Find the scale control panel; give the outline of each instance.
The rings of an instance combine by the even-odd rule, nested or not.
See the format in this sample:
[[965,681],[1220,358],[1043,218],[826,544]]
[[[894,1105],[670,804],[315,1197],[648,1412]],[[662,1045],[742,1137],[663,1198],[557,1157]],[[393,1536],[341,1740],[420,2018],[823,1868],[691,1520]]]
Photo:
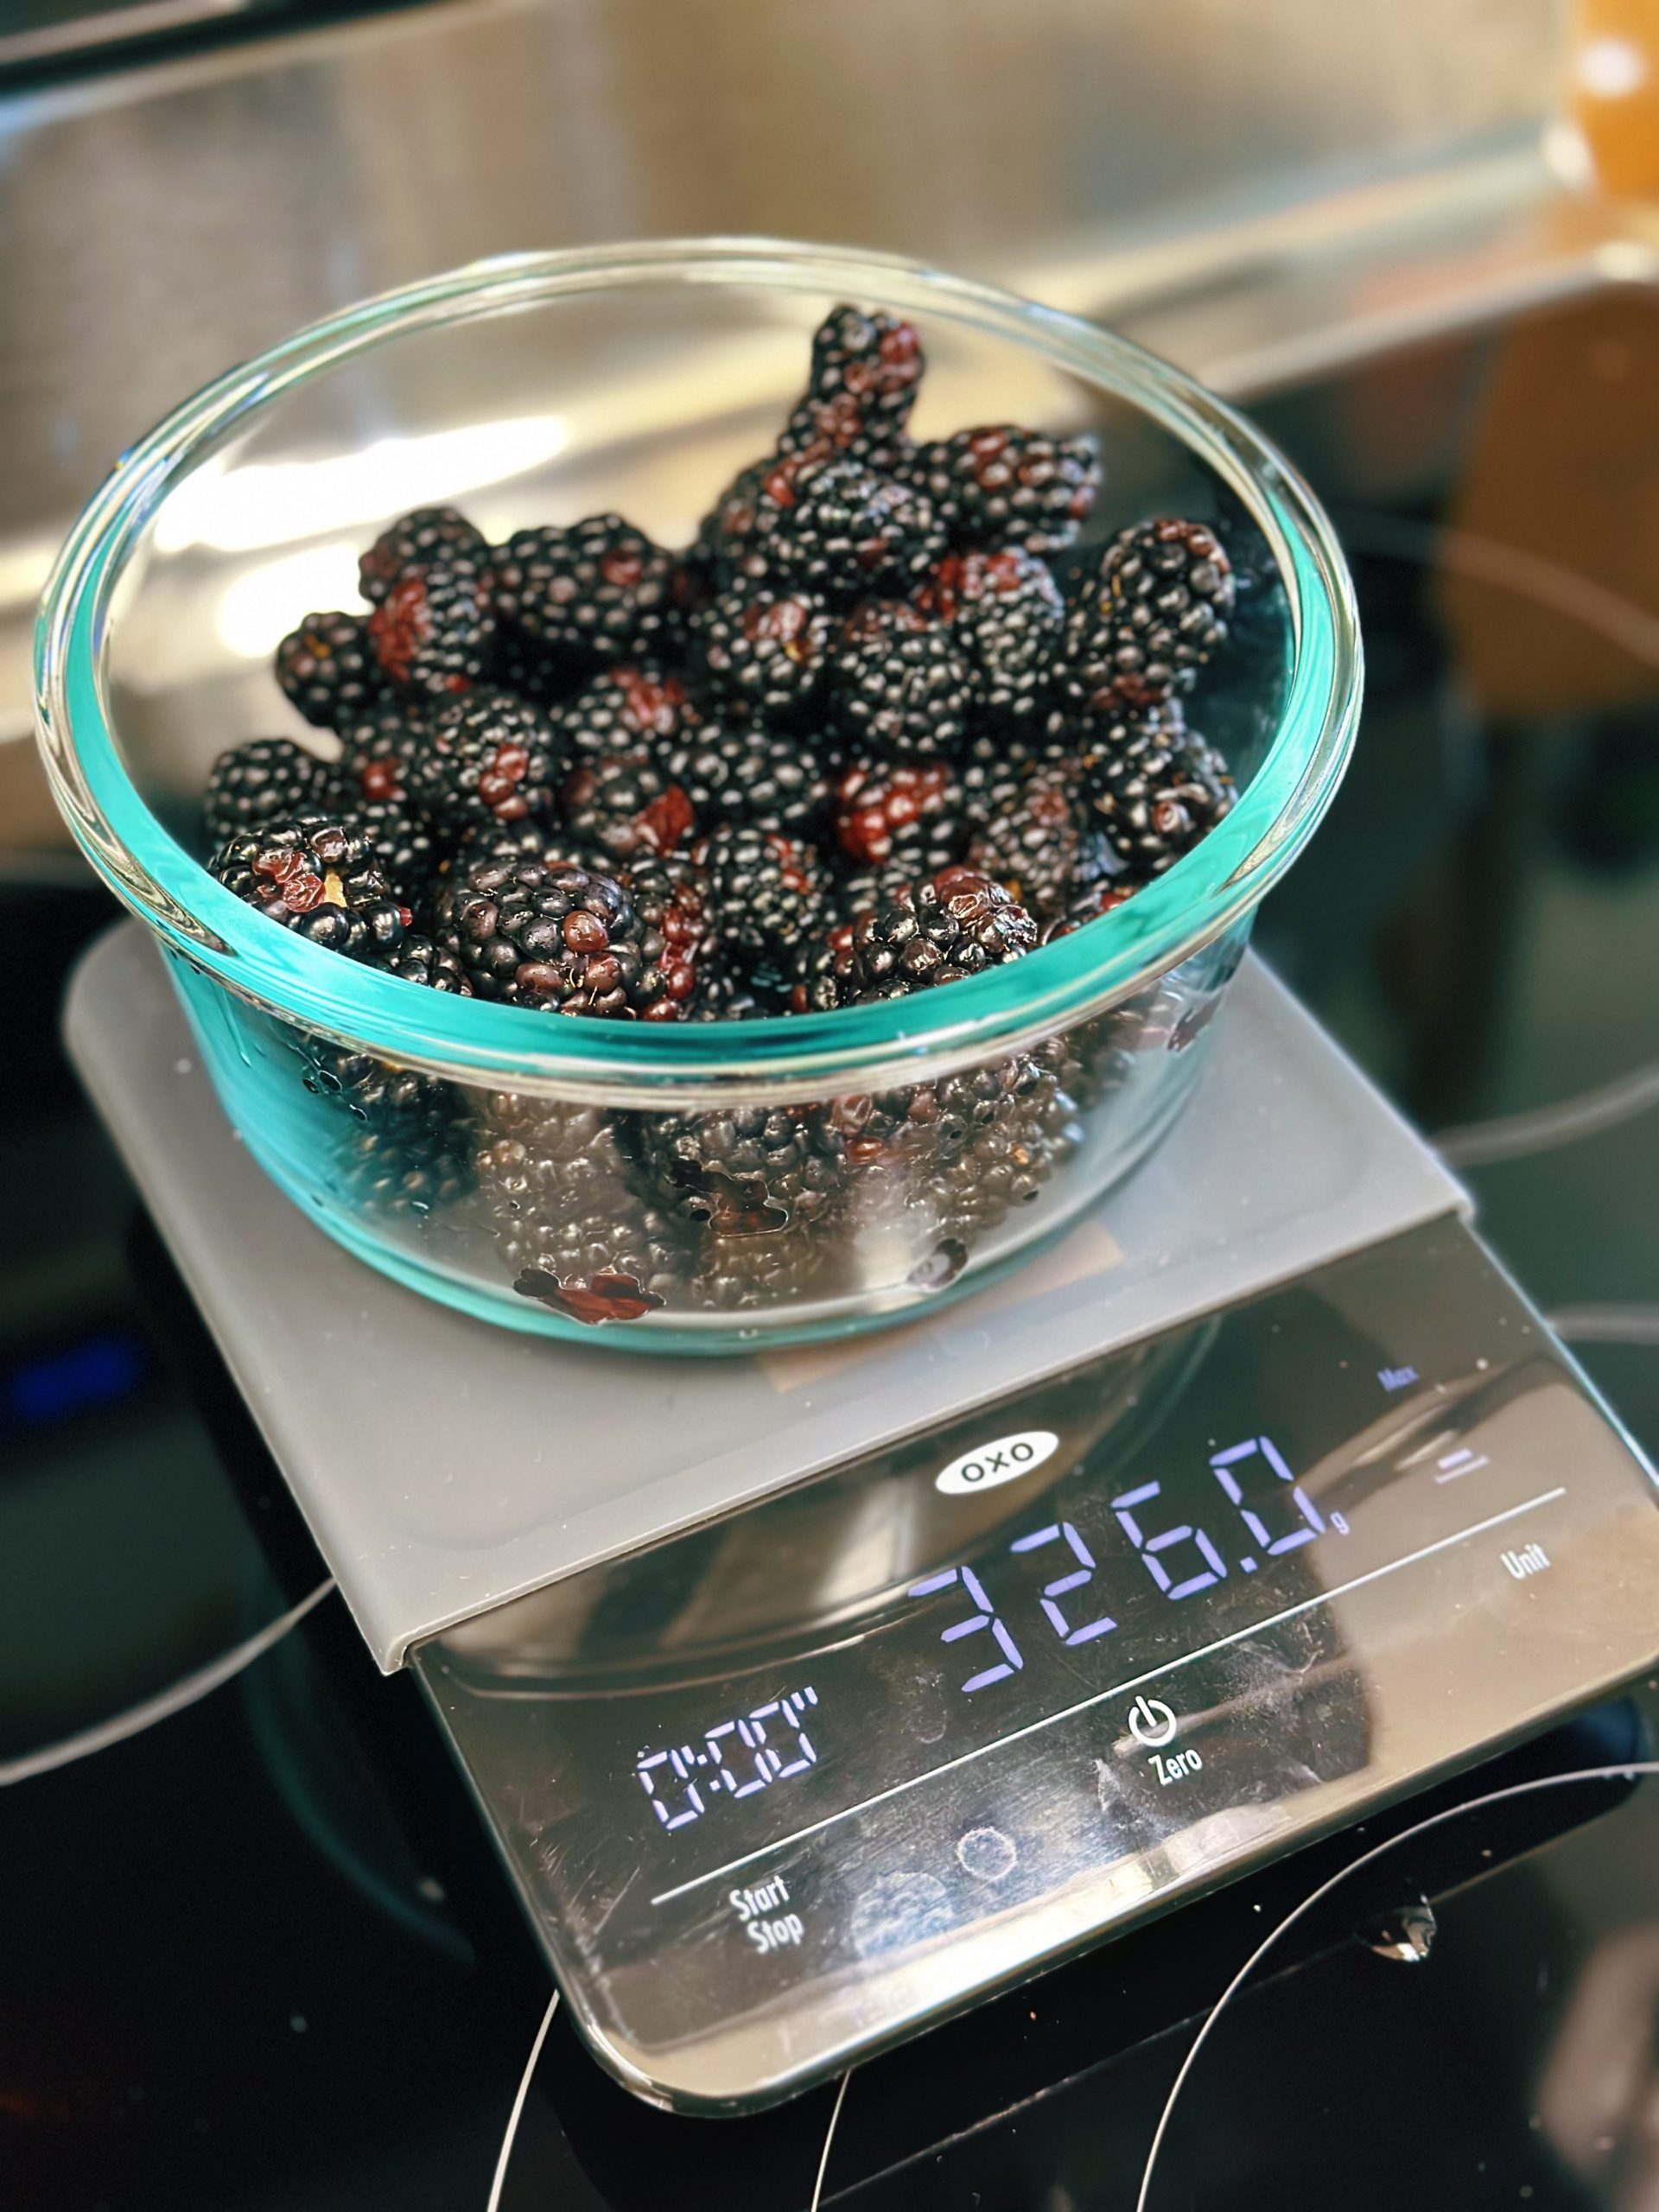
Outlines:
[[1447,1218],[1342,1261],[1280,1290],[1055,1376],[710,1523],[505,1605],[422,1646],[414,1660],[578,2019],[599,2055],[639,2094],[690,2111],[741,2112],[780,2099],[1108,1935],[1246,1870],[1619,1686],[1659,1654],[1659,1497],[1651,1476],[1566,1354],[1465,1227]]

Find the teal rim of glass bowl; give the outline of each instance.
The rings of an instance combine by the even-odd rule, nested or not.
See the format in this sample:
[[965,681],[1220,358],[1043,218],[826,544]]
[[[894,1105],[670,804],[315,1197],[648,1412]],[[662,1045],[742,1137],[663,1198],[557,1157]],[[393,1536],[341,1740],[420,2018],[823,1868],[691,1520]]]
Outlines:
[[[213,381],[124,454],[66,541],[43,596],[35,636],[36,724],[56,798],[80,847],[105,882],[172,947],[248,1002],[341,1041],[465,1082],[651,1105],[857,1090],[948,1071],[1067,1026],[1126,996],[1217,937],[1255,906],[1297,855],[1332,799],[1351,752],[1362,687],[1362,657],[1351,582],[1331,525],[1297,472],[1245,420],[1180,372],[1084,320],[903,258],[763,239],[709,238],[499,257],[379,296],[313,326]],[[937,993],[824,1014],[687,1026],[567,1020],[438,993],[341,959],[269,923],[216,883],[151,813],[123,767],[112,734],[103,664],[113,593],[157,505],[191,469],[296,387],[402,335],[591,291],[675,283],[843,296],[1001,338],[1133,405],[1187,447],[1235,493],[1268,542],[1287,598],[1293,653],[1279,725],[1265,757],[1230,814],[1182,860],[1109,915],[1019,961]]]

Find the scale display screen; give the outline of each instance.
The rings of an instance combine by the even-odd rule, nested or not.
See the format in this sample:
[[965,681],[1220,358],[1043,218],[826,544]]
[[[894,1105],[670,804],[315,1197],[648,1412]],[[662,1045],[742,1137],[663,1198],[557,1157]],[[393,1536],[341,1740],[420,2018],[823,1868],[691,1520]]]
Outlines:
[[1443,1221],[1178,1332],[1050,1378],[667,1542],[515,1602],[423,1648],[416,1662],[583,2024],[602,2056],[641,2094],[701,2110],[743,2109],[802,2087],[868,2050],[1281,1851],[1625,1679],[1653,1659],[1659,1531],[1652,1480],[1558,1347],[1460,1224]]
[[[797,1815],[836,1818],[846,1783],[912,1789],[944,1764],[918,1761],[915,1726],[869,1739],[871,1715],[886,1706],[892,1687],[925,1702],[949,1761],[971,1757],[1077,1711],[1088,1702],[1174,1675],[1183,1660],[1292,1620],[1325,1600],[1290,1556],[1320,1537],[1348,1535],[1344,1514],[1319,1510],[1271,1437],[1257,1434],[1209,1452],[1200,1465],[1134,1479],[1122,1491],[1086,1456],[1067,1468],[1063,1495],[1037,1484],[1005,1537],[909,1582],[884,1633],[825,1651],[811,1674],[744,1711],[722,1713],[681,1740],[640,1750],[632,1773],[664,1835],[684,1835],[676,1868],[690,1848],[737,1850]],[[1053,1430],[988,1439],[940,1471],[934,1487],[955,1497],[1034,1476],[1062,1447]],[[1130,1716],[1142,1739],[1173,1739],[1171,1708],[1140,1698]],[[1155,1764],[1182,1771],[1180,1751]],[[1109,1434],[1094,1451],[1111,1459]]]

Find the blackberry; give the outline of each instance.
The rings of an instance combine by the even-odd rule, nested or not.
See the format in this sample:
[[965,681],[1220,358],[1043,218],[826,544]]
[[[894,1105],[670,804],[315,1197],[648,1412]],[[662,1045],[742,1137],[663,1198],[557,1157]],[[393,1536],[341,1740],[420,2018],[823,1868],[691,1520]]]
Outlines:
[[830,1011],[850,1001],[855,988],[853,978],[853,943],[855,922],[865,907],[861,907],[833,922],[825,932],[803,945],[790,991],[789,1011],[797,1014]]
[[908,1197],[912,1217],[929,1223],[934,1233],[970,1247],[1014,1211],[1033,1202],[1053,1171],[1076,1151],[1083,1138],[1075,1102],[1042,1052],[1018,1054],[992,1067],[969,1070],[934,1087],[934,1137]]
[[821,1288],[836,1242],[810,1225],[757,1233],[725,1231],[712,1226],[705,1234],[686,1295],[697,1306],[722,1312],[766,1311],[805,1298]]
[[833,911],[840,919],[850,922],[860,913],[902,891],[913,889],[917,882],[935,873],[954,856],[949,855],[932,867],[925,865],[926,856],[906,856],[903,852],[884,862],[842,875],[835,888]]
[[1001,884],[1039,922],[1047,922],[1065,913],[1074,897],[1101,883],[1122,865],[1084,799],[1082,767],[1075,760],[1027,769],[992,812],[969,847],[969,864]]
[[804,1294],[821,1276],[836,1241],[836,1220],[846,1178],[843,1147],[817,1111],[751,1105],[696,1115],[641,1116],[637,1127],[634,1177],[647,1205],[695,1238],[695,1269],[687,1288],[693,1304],[728,1310],[766,1306]]
[[610,754],[643,754],[660,759],[667,749],[702,727],[681,678],[656,662],[619,664],[604,671],[569,699],[555,720],[566,755],[576,763]]
[[683,855],[667,858],[640,853],[617,874],[633,906],[644,948],[662,976],[662,996],[686,1016],[699,1015],[721,998],[723,981],[715,945],[712,892],[707,874]]
[[675,599],[677,560],[616,514],[605,513],[563,528],[550,526],[521,531],[493,556],[493,583],[495,609],[545,645],[583,650],[604,660],[631,659],[652,650],[677,618]]
[[462,996],[472,996],[472,987],[455,954],[425,934],[410,933],[384,964],[389,973],[423,987]]
[[1136,886],[1107,879],[1074,894],[1065,912],[1050,920],[1042,933],[1042,942],[1046,944],[1065,936],[1114,911],[1133,896]]
[[836,634],[832,677],[835,729],[850,750],[898,759],[931,758],[958,749],[965,735],[972,673],[949,625],[931,620],[920,609],[906,601],[871,599],[855,610]]
[[792,971],[800,944],[817,931],[824,911],[825,887],[821,861],[811,845],[748,824],[731,823],[716,828],[696,849],[695,856],[709,877],[715,928],[721,944],[737,955],[753,976],[758,967],[774,971],[780,988],[785,974]]
[[575,867],[614,880],[626,895],[635,914],[635,933],[649,968],[660,971],[660,996],[669,1003],[655,1014],[660,1019],[677,1007],[681,1015],[702,1017],[721,992],[723,972],[715,937],[711,887],[705,871],[683,852],[663,856],[643,849],[620,861],[563,831],[543,831],[534,839],[520,833],[481,841],[466,865],[532,861],[548,868]]
[[602,1109],[505,1093],[490,1099],[474,1163],[479,1193],[494,1230],[499,1249],[519,1294],[584,1325],[638,1319],[669,1302],[690,1271],[689,1240],[682,1227],[645,1205],[630,1186],[628,1164],[618,1142],[622,1119]]
[[1000,884],[969,868],[954,867],[861,914],[853,925],[842,990],[842,1004],[904,995],[959,981],[1024,955],[1036,945],[1039,932],[1032,918]]
[[827,811],[830,787],[826,773],[810,748],[792,734],[752,726],[731,731],[711,727],[672,747],[665,757],[666,773],[684,791],[698,823],[708,829],[722,821],[747,822],[767,830],[797,836],[810,833]]
[[550,813],[558,768],[556,742],[551,722],[542,711],[500,690],[482,689],[440,709],[426,725],[408,766],[409,795],[442,830],[455,836],[478,823],[511,824]]
[[589,857],[580,852],[575,840],[564,837],[546,820],[531,817],[512,824],[477,823],[462,836],[443,863],[442,874],[446,885],[475,867],[487,862],[531,861],[587,866]]
[[969,1069],[940,1082],[836,1102],[831,1117],[844,1146],[849,1179],[848,1215],[855,1241],[871,1243],[889,1268],[910,1255],[909,1281],[917,1288],[942,1289],[961,1273],[976,1243],[1015,1207],[1034,1201],[1043,1183],[1080,1140],[1073,1101],[1059,1082],[1058,1055],[1048,1044],[985,1067]]
[[1093,814],[1122,864],[1139,876],[1160,873],[1193,847],[1230,810],[1236,795],[1231,775],[1221,756],[1198,734],[1163,721],[1154,721],[1133,731],[1123,744],[1101,751],[1085,769],[1084,788]]
[[346,800],[349,823],[367,836],[394,898],[403,906],[414,910],[425,907],[439,876],[444,852],[424,815],[404,799]]
[[792,584],[821,593],[832,601],[849,602],[875,591],[905,589],[944,556],[946,535],[931,501],[914,487],[878,474],[856,459],[841,458],[802,467],[794,475],[769,543],[772,560]]
[[943,761],[895,765],[860,760],[853,762],[837,777],[835,786],[835,831],[839,849],[859,868],[909,864],[915,874],[930,874],[959,855],[965,833],[961,782],[951,765]]
[[436,1113],[429,1127],[408,1135],[365,1128],[350,1137],[336,1159],[336,1178],[359,1207],[385,1216],[426,1218],[466,1198],[473,1187],[470,1129],[464,1116]]
[[983,733],[972,744],[960,770],[962,815],[969,837],[980,831],[1012,801],[1032,767],[1071,758],[1057,746],[1051,755],[1046,749],[1039,756],[1021,743],[1008,745]]
[[1213,532],[1198,523],[1166,518],[1132,525],[1113,538],[1069,617],[1064,650],[1065,696],[1072,704],[1096,715],[1117,707],[1141,708],[1190,690],[1198,672],[1224,641],[1235,594],[1230,563]]
[[738,712],[774,713],[805,708],[827,671],[831,641],[831,618],[823,600],[804,590],[784,593],[761,588],[724,593],[714,601],[695,632],[695,644],[710,696],[718,703]]
[[408,798],[410,767],[426,739],[425,709],[410,702],[388,696],[379,701],[363,715],[342,729],[343,752],[340,772],[349,790],[359,799],[400,801]]
[[464,1196],[471,1185],[471,1117],[463,1095],[449,1084],[308,1036],[297,1047],[304,1062],[304,1087],[354,1123],[332,1151],[332,1179],[355,1203],[383,1214],[423,1217]]
[[776,581],[781,570],[778,554],[795,501],[795,480],[805,465],[802,458],[772,454],[744,468],[722,493],[700,527],[696,559],[709,588],[702,603],[690,612],[693,621],[707,614],[715,595],[738,586]]
[[900,856],[875,868],[866,868],[842,879],[834,891],[829,926],[803,947],[790,994],[791,1013],[825,1013],[834,1007],[846,1007],[856,995],[852,959],[854,930],[861,918],[890,905],[907,905],[918,886],[948,862],[924,867]]
[[844,1179],[839,1147],[827,1139],[818,1116],[811,1110],[751,1104],[695,1114],[641,1116],[638,1124],[636,1178],[649,1200],[678,1218],[707,1224],[716,1234],[729,1237],[767,1235],[830,1219]]
[[371,605],[378,605],[409,570],[455,559],[476,568],[484,564],[489,549],[482,533],[455,508],[442,506],[412,511],[389,525],[360,558],[359,565],[359,589]]
[[1002,551],[952,556],[937,569],[918,597],[920,607],[954,624],[954,634],[971,667],[973,698],[995,728],[1010,734],[1031,728],[1047,703],[1065,626],[1065,605],[1048,567],[1028,552],[1012,547]]
[[926,365],[914,327],[881,311],[868,313],[845,302],[831,310],[814,335],[808,391],[792,412],[779,444],[781,454],[820,458],[832,452],[849,452],[863,459],[899,443]]
[[785,1009],[780,1003],[777,985],[756,984],[739,970],[717,960],[700,971],[697,992],[686,1008],[687,1019],[701,1022],[717,1020],[740,1021],[767,1017]]
[[285,738],[257,740],[219,754],[209,776],[203,797],[203,825],[207,843],[216,848],[238,833],[256,830],[271,820],[325,810],[339,799],[336,768]]
[[444,700],[468,691],[483,678],[493,644],[497,623],[484,573],[475,563],[454,557],[405,571],[390,588],[368,618],[366,627],[371,647],[382,673],[398,690]]
[[569,836],[588,850],[606,856],[606,865],[626,861],[639,854],[671,854],[686,839],[695,825],[691,804],[683,790],[647,760],[634,755],[613,754],[582,762],[568,779],[562,792],[563,821]]
[[283,693],[308,722],[340,729],[363,715],[385,689],[385,678],[370,645],[365,617],[343,613],[310,613],[277,647],[274,670]]
[[625,1019],[673,1019],[678,1012],[655,957],[663,948],[645,944],[629,894],[613,879],[575,866],[539,861],[504,859],[478,862],[447,886],[438,905],[438,943],[457,957],[478,996],[545,1012]]
[[585,682],[589,664],[574,651],[545,645],[508,620],[499,620],[486,671],[485,681],[549,712],[563,709]]
[[1035,555],[1060,550],[1071,543],[1093,507],[1100,485],[1100,464],[1090,445],[1011,425],[998,425],[963,430],[946,440],[918,447],[908,472],[931,500],[944,522],[959,543],[976,545],[1011,543]]
[[395,899],[366,836],[348,823],[321,817],[304,817],[267,823],[254,831],[238,833],[222,843],[207,865],[215,880],[269,918],[328,949],[358,959],[381,958],[396,951],[409,925],[409,913]]
[[1164,702],[1130,709],[1107,700],[1099,711],[1074,712],[1063,706],[1050,712],[1043,736],[1029,747],[1033,757],[1049,760],[1076,757],[1088,772],[1100,760],[1122,752],[1136,741],[1153,735],[1174,747],[1186,735],[1185,713],[1179,696],[1173,696]]

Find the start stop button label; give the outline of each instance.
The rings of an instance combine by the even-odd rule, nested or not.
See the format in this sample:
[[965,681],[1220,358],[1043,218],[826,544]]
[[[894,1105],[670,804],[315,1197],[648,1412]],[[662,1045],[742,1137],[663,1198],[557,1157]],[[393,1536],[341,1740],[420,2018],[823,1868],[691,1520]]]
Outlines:
[[1046,1461],[1058,1448],[1059,1439],[1052,1431],[1032,1430],[995,1439],[957,1457],[943,1468],[935,1478],[935,1489],[946,1495],[962,1495],[986,1490],[1022,1477]]

